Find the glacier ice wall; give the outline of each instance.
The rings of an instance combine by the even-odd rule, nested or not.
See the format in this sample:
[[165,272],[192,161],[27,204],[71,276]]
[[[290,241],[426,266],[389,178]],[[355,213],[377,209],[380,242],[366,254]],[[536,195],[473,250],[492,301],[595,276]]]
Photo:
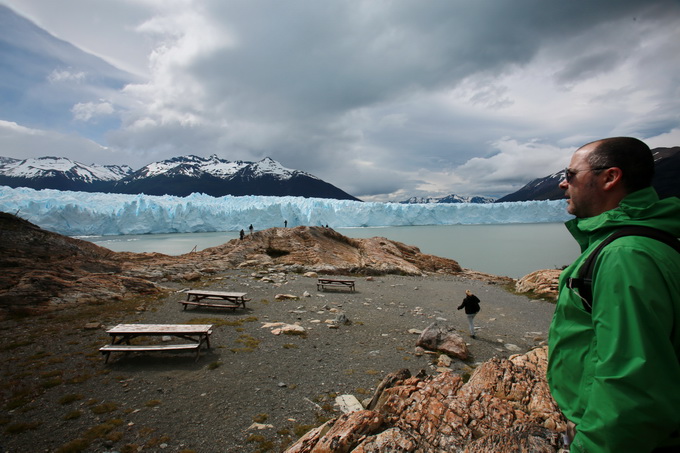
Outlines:
[[71,236],[202,232],[247,230],[250,223],[258,230],[282,225],[286,219],[289,227],[300,225],[342,227],[526,223],[563,222],[571,218],[565,211],[566,201],[540,201],[486,204],[408,204],[365,202],[295,197],[232,196],[216,197],[196,193],[186,197],[110,194],[0,187],[0,211],[15,214],[45,229]]

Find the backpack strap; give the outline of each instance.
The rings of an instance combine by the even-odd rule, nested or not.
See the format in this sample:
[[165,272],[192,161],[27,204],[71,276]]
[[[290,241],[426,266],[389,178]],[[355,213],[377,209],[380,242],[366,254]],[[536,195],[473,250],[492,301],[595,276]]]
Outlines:
[[586,259],[580,266],[577,278],[569,278],[567,281],[567,287],[571,289],[577,289],[582,300],[584,309],[591,314],[592,310],[593,298],[592,295],[592,277],[596,259],[603,248],[618,238],[626,236],[641,236],[651,238],[664,243],[670,246],[680,253],[680,241],[671,234],[655,228],[642,226],[630,226],[619,229],[602,241],[598,246]]

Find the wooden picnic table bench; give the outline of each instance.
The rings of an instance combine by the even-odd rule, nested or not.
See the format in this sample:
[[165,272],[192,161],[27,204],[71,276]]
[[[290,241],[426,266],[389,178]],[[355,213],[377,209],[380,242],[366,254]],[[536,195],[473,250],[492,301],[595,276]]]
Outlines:
[[[111,343],[100,348],[100,352],[106,356],[107,363],[111,352],[127,352],[177,351],[196,350],[196,361],[200,355],[200,348],[205,343],[207,348],[210,349],[209,337],[212,332],[213,325],[201,324],[120,324],[106,331],[111,337]],[[129,344],[134,338],[148,336],[172,336],[191,341],[189,343],[169,344]]]
[[350,289],[351,293],[355,291],[355,280],[345,279],[319,278],[318,277],[317,286],[317,290],[323,290],[327,287],[343,288]]
[[190,290],[185,292],[187,293],[187,299],[180,302],[185,310],[188,305],[216,308],[228,308],[234,310],[238,308],[246,308],[246,302],[252,300],[246,298],[246,293],[236,292],[222,292],[216,291]]

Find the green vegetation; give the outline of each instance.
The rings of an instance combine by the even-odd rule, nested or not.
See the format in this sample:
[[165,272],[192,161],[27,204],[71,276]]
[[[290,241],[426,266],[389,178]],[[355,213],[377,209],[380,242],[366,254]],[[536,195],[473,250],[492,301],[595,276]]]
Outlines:
[[95,414],[99,414],[97,415],[113,412],[118,409],[118,405],[117,404],[112,402],[107,402],[109,403],[104,403],[91,407],[91,411]]
[[70,404],[76,401],[79,401],[83,399],[83,395],[79,393],[70,393],[67,395],[65,395],[60,398],[56,401],[60,404]]
[[257,452],[265,452],[273,450],[274,445],[273,441],[266,439],[263,435],[257,434],[252,434],[248,437],[247,441],[251,443],[258,443],[258,449],[253,451]]
[[261,413],[253,417],[253,421],[257,423],[264,423],[268,418],[268,414],[264,413]]
[[252,352],[259,347],[260,342],[261,341],[250,335],[246,334],[242,334],[234,341],[244,346],[237,348],[231,348],[230,350],[235,353],[240,352]]
[[15,423],[10,423],[5,429],[6,434],[19,434],[29,430],[35,430],[40,426],[40,422],[19,422]]
[[72,420],[80,418],[83,414],[82,411],[78,410],[74,410],[69,412],[62,418],[65,420]]
[[216,361],[211,363],[206,367],[210,370],[212,370],[216,369],[222,365],[223,363],[219,361]]
[[88,448],[90,443],[84,439],[76,439],[71,441],[57,449],[55,453],[79,453],[84,451]]

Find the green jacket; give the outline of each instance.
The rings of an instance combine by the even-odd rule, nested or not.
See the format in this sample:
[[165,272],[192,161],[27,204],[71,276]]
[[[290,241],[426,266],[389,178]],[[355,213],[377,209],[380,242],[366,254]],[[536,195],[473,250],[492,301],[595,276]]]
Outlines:
[[592,315],[585,311],[577,291],[565,287],[568,277],[576,277],[580,264],[601,241],[618,228],[629,225],[655,226],[680,238],[680,199],[674,197],[660,200],[654,189],[648,188],[629,194],[618,207],[595,217],[569,220],[566,225],[581,247],[582,255],[560,274],[559,295],[549,335],[549,359],[547,377],[554,398],[567,418],[577,425],[577,433],[571,448],[571,452],[649,452],[658,446],[680,444],[677,431],[680,426],[680,254],[667,245],[653,239],[636,236],[623,237],[604,248],[596,261],[593,277],[593,306]]

